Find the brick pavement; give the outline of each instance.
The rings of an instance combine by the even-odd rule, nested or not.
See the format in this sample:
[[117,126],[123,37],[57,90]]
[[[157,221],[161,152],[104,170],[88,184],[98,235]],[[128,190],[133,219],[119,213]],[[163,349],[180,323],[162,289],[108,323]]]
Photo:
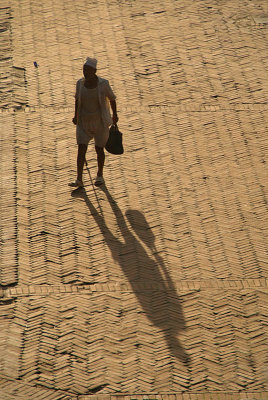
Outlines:
[[[255,23],[254,16],[268,15],[265,2],[167,0],[163,1],[68,1],[3,0],[0,11],[1,75],[1,160],[2,182],[1,200],[0,305],[0,399],[146,400],[150,399],[173,400],[258,400],[267,398],[265,374],[267,276],[265,246],[265,143],[267,100],[266,63],[267,25]],[[85,170],[85,192],[71,192],[67,185],[75,173],[76,148],[72,118],[75,81],[80,77],[83,60],[90,54],[99,59],[99,75],[108,78],[117,96],[121,129],[124,133],[125,154],[119,157],[107,155],[105,173],[107,188],[94,190],[90,180],[96,172],[95,154],[91,145],[87,157],[91,175]]]

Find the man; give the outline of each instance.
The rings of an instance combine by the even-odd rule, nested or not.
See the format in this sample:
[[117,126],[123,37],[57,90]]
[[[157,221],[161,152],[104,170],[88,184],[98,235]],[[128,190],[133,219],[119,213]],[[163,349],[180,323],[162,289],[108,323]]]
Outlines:
[[[116,102],[116,97],[111,88],[108,81],[96,75],[96,70],[97,60],[93,58],[88,57],[83,66],[83,70],[84,78],[79,79],[76,84],[75,105],[75,114],[72,122],[76,125],[76,137],[78,146],[77,165],[77,177],[76,181],[68,184],[73,187],[84,187],[82,177],[88,143],[93,137],[95,142],[95,148],[97,155],[98,170],[94,185],[99,186],[104,183],[103,172],[105,157],[104,148],[109,137],[109,126],[118,122]],[[109,102],[113,113],[111,118]]]

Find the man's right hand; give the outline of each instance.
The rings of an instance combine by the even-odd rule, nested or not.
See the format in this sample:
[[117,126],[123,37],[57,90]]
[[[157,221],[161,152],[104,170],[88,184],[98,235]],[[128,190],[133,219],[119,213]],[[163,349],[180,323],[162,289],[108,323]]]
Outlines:
[[72,121],[76,126],[77,124],[77,117],[75,116],[72,120]]

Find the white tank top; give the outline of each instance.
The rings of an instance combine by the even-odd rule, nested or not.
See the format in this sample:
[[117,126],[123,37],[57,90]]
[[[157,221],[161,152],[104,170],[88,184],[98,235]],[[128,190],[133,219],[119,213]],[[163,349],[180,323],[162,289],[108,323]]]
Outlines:
[[98,87],[91,89],[86,88],[83,84],[82,86],[81,99],[81,109],[83,113],[87,113],[88,114],[100,112],[100,108],[98,94]]

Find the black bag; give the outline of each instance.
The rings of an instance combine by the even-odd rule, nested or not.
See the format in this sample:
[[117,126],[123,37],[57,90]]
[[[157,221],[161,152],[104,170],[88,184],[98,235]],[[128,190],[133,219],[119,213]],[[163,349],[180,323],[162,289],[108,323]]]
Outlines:
[[109,130],[109,137],[107,142],[105,148],[109,153],[114,154],[123,154],[124,152],[124,150],[122,140],[122,134],[119,130],[117,125],[111,125],[110,129]]

